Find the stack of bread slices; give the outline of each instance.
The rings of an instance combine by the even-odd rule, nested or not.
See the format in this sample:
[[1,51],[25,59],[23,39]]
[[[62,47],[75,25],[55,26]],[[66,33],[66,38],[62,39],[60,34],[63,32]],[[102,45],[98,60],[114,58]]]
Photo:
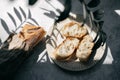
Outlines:
[[94,46],[93,40],[91,36],[90,36],[86,27],[87,26],[81,26],[81,24],[77,22],[73,21],[70,22],[64,25],[62,29],[61,30],[62,35],[66,38],[65,39],[60,45],[56,47],[54,53],[53,52],[54,56],[54,59],[62,61],[78,60],[81,61],[88,61],[89,58],[91,54],[93,46]]

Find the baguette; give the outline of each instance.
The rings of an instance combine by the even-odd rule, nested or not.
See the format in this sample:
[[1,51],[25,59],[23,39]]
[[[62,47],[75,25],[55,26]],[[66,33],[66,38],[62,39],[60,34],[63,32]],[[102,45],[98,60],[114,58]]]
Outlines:
[[87,61],[88,60],[90,55],[91,55],[92,49],[94,45],[94,43],[92,41],[92,37],[88,35],[87,35],[85,36],[84,36],[82,41],[81,41],[79,46],[76,52],[76,57],[80,59],[80,61]]
[[64,25],[64,26],[61,31],[62,35],[64,35],[66,37],[72,37],[81,38],[85,35],[86,35],[88,31],[87,30],[85,26],[81,27],[83,26],[79,25],[81,24],[73,21],[71,22],[70,22]]
[[18,33],[19,38],[23,40],[30,48],[32,48],[37,45],[40,40],[43,39],[44,35],[45,37],[46,32],[42,27],[36,26],[30,24],[26,24],[23,28],[22,31],[20,31],[19,35]]
[[79,39],[75,38],[68,38],[64,40],[55,50],[54,54],[54,58],[57,60],[68,60],[78,46],[79,42]]

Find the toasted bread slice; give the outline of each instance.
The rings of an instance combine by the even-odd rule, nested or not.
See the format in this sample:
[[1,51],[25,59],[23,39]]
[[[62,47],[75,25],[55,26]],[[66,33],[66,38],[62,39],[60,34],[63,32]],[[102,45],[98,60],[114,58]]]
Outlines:
[[72,21],[73,22],[68,23],[65,25],[64,26],[61,31],[62,34],[66,37],[72,37],[81,38],[85,35],[88,33],[86,32],[88,32],[86,27],[85,26],[81,26],[80,23]]
[[71,56],[75,50],[78,46],[79,42],[79,39],[75,38],[68,38],[66,39],[56,48],[54,53],[55,59],[60,60],[64,60]]
[[91,55],[92,49],[94,45],[94,43],[92,41],[92,37],[88,35],[87,34],[84,38],[83,36],[83,40],[81,41],[79,46],[76,52],[76,57],[80,59],[82,61],[87,61],[88,60],[90,55]]

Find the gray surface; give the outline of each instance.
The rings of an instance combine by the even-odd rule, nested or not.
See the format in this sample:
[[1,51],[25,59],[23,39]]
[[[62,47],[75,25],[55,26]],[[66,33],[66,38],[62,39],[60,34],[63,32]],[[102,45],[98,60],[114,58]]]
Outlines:
[[[107,42],[108,48],[106,53],[104,57],[100,63],[99,63],[95,66],[94,67],[84,71],[78,72],[72,72],[64,70],[60,68],[51,62],[47,54],[44,53],[46,53],[45,48],[45,44],[44,40],[37,45],[31,53],[33,53],[33,55],[31,56],[25,61],[24,62],[19,69],[16,74],[14,80],[120,80],[120,76],[119,78],[120,72],[120,68],[119,70],[120,62],[120,48],[119,50],[120,44],[120,16],[113,11],[117,9],[119,9],[120,11],[120,0],[100,0],[102,1],[101,6],[104,8],[105,12],[104,20],[105,22],[103,28],[107,35]],[[71,11],[74,13],[79,12],[80,9],[77,7],[79,6],[74,4],[78,4],[77,0],[76,2],[73,2],[73,3],[76,7]],[[109,55],[110,53],[111,55],[111,56]],[[112,59],[111,57],[112,55]],[[109,62],[110,60],[110,64]],[[43,53],[45,54],[42,54]],[[40,56],[41,55],[43,56]]]

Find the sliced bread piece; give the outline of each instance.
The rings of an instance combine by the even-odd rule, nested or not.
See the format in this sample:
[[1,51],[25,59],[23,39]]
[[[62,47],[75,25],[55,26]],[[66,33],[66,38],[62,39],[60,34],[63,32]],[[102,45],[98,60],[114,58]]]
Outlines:
[[81,38],[85,35],[88,33],[86,32],[88,32],[86,27],[85,26],[81,27],[80,23],[73,21],[71,22],[70,22],[64,25],[64,26],[61,31],[62,34],[66,37],[72,37]]
[[54,54],[54,58],[58,60],[64,60],[71,56],[75,50],[78,46],[79,42],[79,39],[75,38],[68,38],[64,40],[55,50]]
[[92,49],[94,45],[94,43],[92,41],[92,37],[88,35],[87,35],[85,36],[84,36],[82,41],[81,41],[79,46],[76,52],[76,57],[80,59],[80,61],[87,61],[88,60],[90,55],[91,55]]

